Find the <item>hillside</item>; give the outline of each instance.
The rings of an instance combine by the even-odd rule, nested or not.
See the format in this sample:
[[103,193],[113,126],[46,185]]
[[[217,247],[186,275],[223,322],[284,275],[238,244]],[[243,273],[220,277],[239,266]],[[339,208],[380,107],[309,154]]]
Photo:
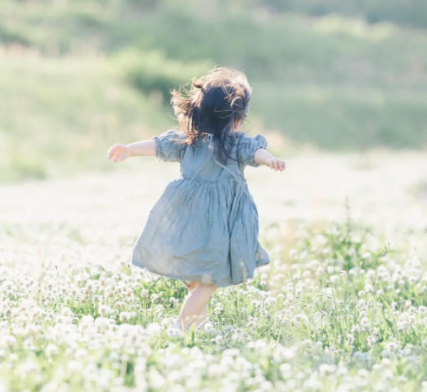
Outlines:
[[110,162],[105,158],[108,147],[116,141],[129,142],[133,140],[148,137],[174,124],[172,120],[165,115],[162,108],[123,83],[117,73],[104,58],[65,58],[59,59],[36,56],[30,53],[2,53],[0,57],[0,147],[2,151],[0,158],[0,181],[13,181],[30,178],[45,178],[65,174],[70,174],[88,170],[111,168]]
[[176,2],[126,1],[74,1],[62,2],[40,1],[18,2],[6,0],[0,4],[0,43],[2,50],[0,65],[0,139],[6,150],[0,159],[0,179],[9,181],[31,177],[42,178],[58,174],[105,167],[98,157],[110,143],[149,136],[175,124],[168,106],[168,90],[201,74],[216,64],[234,66],[247,72],[254,91],[247,131],[259,133],[273,131],[297,145],[308,145],[327,150],[362,150],[379,147],[398,148],[424,148],[427,144],[427,35],[424,29],[415,30],[388,22],[369,24],[364,14],[350,20],[345,13],[313,18],[311,12],[289,13],[289,9],[253,0],[253,8],[244,7],[239,0],[230,3],[183,1]]

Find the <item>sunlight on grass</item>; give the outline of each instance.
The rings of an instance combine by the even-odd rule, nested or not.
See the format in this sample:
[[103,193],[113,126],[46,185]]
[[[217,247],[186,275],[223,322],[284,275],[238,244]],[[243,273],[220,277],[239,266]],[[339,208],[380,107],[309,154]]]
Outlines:
[[153,204],[169,180],[178,174],[178,165],[167,165],[148,158],[134,160],[116,173],[94,174],[67,179],[0,187],[2,198],[0,205],[0,390],[79,391],[83,390],[148,391],[222,390],[231,391],[372,391],[397,389],[413,392],[423,390],[427,379],[427,315],[427,270],[424,261],[427,205],[425,199],[422,172],[413,169],[425,165],[424,155],[379,153],[363,156],[364,166],[357,155],[295,155],[289,159],[287,172],[279,175],[264,168],[248,170],[249,186],[258,206],[261,219],[261,241],[273,257],[271,265],[259,269],[254,279],[247,284],[217,290],[208,309],[212,323],[200,332],[190,331],[180,337],[171,337],[165,332],[177,313],[186,293],[184,285],[130,266],[131,249]]

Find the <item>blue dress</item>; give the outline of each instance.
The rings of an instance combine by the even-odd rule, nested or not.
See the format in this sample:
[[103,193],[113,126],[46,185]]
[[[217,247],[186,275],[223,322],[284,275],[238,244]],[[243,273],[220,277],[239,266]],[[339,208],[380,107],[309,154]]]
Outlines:
[[243,173],[244,169],[247,165],[258,167],[254,160],[255,150],[267,147],[267,141],[262,134],[253,138],[242,132],[233,132],[227,135],[226,147],[232,157],[239,160],[228,159],[227,165],[222,165],[215,157],[212,136],[207,134],[200,136],[193,147],[183,143],[185,135],[174,130],[170,130],[155,138],[156,146],[156,154],[159,159],[168,162],[181,162],[181,176],[169,183],[160,198],[151,210],[145,226],[133,248],[132,264],[163,276],[184,281],[198,281],[204,283],[213,283],[221,287],[239,284],[254,276],[254,272],[257,267],[270,263],[270,258],[258,241],[259,225],[257,208],[249,191]]

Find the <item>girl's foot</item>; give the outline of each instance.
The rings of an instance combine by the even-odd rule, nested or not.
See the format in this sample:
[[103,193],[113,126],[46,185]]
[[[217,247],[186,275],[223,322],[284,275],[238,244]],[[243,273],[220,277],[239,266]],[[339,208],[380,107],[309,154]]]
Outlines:
[[179,337],[181,336],[183,331],[183,327],[181,321],[182,320],[177,319],[174,323],[169,326],[167,330],[167,334],[172,337]]
[[200,330],[204,328],[207,324],[212,324],[209,319],[210,318],[206,317],[207,318],[202,321],[196,324],[196,330]]
[[[177,319],[174,323],[170,325],[167,331],[168,335],[174,337],[183,335],[181,333],[190,330],[191,324],[187,324],[183,325],[182,324],[181,320]],[[197,323],[195,323],[196,327],[196,331],[204,330],[205,332],[209,332],[213,330],[214,328],[208,317],[202,321]]]
[[197,325],[196,329],[200,331],[201,330],[202,330],[206,333],[211,334],[215,334],[216,332],[216,331],[213,324],[209,319],[210,318],[206,318],[206,319]]

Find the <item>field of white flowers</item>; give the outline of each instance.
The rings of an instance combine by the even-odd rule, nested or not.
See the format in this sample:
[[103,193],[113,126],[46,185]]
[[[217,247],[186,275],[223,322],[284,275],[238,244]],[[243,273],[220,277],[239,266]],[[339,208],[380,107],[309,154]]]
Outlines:
[[259,208],[262,229],[261,240],[272,256],[272,264],[259,270],[255,278],[247,284],[221,289],[214,294],[209,311],[213,325],[200,332],[192,330],[180,337],[169,337],[165,331],[175,317],[187,291],[182,284],[129,266],[130,251],[154,202],[179,168],[149,159],[137,159],[113,173],[87,175],[68,179],[0,187],[0,392],[112,391],[116,392],[147,391],[340,391],[427,391],[427,158],[425,154],[405,153],[395,154],[377,153],[363,156],[295,156],[288,161],[288,171],[282,174],[272,173],[265,168],[248,169],[248,182]]

